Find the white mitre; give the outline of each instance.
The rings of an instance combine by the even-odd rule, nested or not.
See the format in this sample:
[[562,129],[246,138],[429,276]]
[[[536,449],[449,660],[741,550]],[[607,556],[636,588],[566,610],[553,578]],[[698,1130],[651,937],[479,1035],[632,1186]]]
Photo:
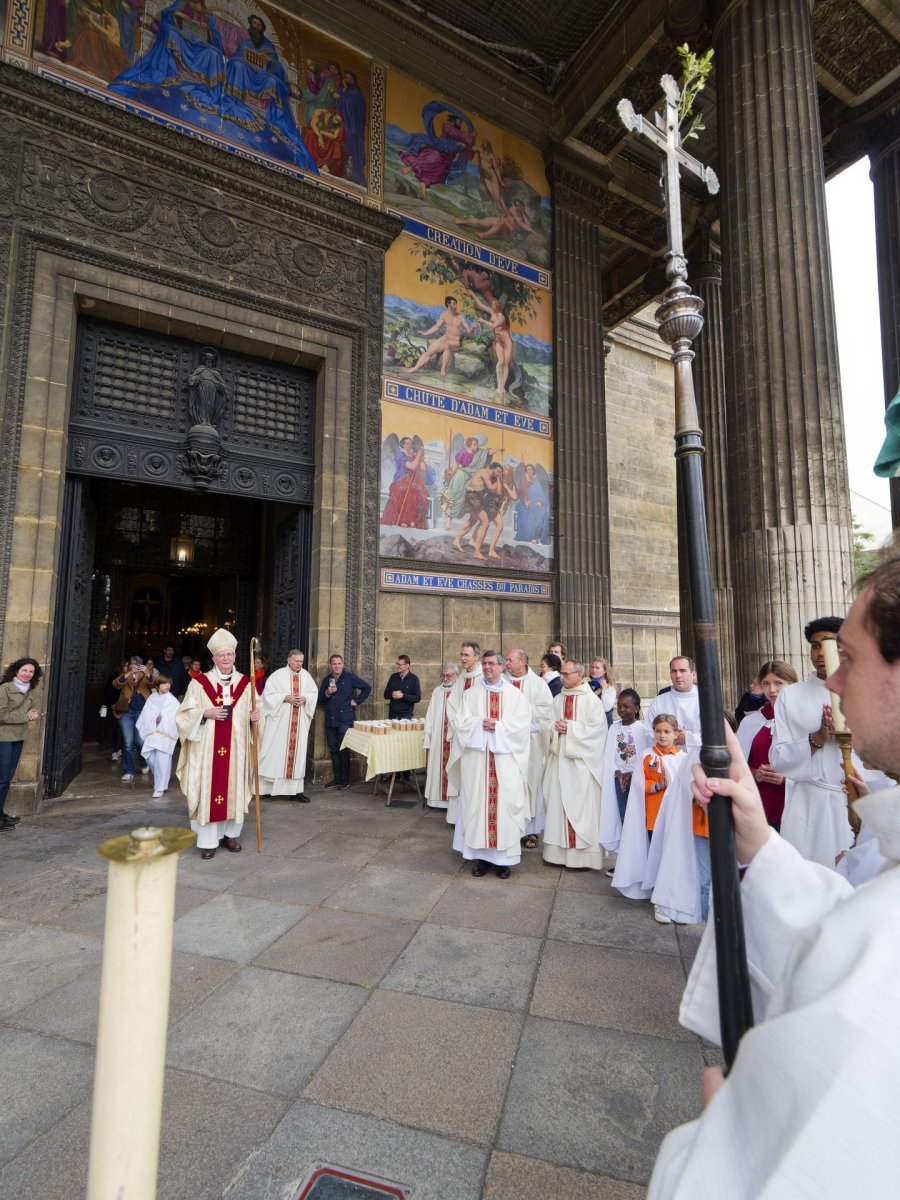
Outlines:
[[221,628],[216,630],[207,643],[207,648],[213,656],[228,650],[235,651],[237,646],[237,640],[229,630]]

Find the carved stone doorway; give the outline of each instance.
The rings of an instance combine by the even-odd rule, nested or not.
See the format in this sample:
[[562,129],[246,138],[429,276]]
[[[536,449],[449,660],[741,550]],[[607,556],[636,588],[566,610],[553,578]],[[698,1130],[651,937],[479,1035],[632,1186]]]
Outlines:
[[157,657],[168,642],[174,643],[177,657],[187,653],[209,667],[206,643],[215,627],[231,627],[239,641],[239,669],[246,671],[250,636],[261,636],[266,651],[276,662],[294,643],[305,648],[307,636],[311,509],[214,492],[69,476],[66,483],[64,544],[69,548],[61,561],[54,636],[54,661],[66,665],[52,677],[48,708],[54,727],[44,747],[45,796],[58,796],[81,770],[83,742],[102,743],[110,729],[101,729],[100,712],[107,683],[130,654]]

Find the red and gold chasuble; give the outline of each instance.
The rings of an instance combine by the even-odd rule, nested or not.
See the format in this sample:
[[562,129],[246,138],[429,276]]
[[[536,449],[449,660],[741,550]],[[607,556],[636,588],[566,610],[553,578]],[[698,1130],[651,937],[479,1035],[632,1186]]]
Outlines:
[[[496,768],[494,752],[486,751],[486,768],[487,772],[486,789],[487,798],[486,811],[486,831],[487,835],[486,846],[490,849],[498,849],[498,831],[497,808],[499,787]],[[496,691],[488,691],[488,717],[497,721],[501,719],[502,706],[501,701],[501,693]]]
[[[576,695],[569,695],[564,697],[564,706],[563,717],[567,720],[575,720],[576,706]],[[576,849],[576,833],[567,816],[566,820],[567,848],[572,849]]]
[[[210,822],[226,821],[228,817],[228,788],[232,739],[232,720],[214,721],[213,761],[211,775],[209,818]],[[224,705],[224,692],[220,681],[215,689],[206,674],[201,674],[198,680],[207,696],[213,705],[220,706]],[[238,702],[250,681],[250,677],[245,675],[231,691],[231,703],[232,707]]]

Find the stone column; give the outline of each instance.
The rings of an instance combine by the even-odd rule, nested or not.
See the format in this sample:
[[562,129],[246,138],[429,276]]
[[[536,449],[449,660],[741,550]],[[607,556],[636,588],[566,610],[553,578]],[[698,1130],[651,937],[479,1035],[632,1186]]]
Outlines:
[[[884,118],[875,131],[870,153],[871,175],[874,189],[876,246],[885,400],[888,405],[900,388],[900,109],[896,109]],[[890,480],[893,528],[900,527],[900,478]]]
[[738,672],[743,679],[773,654],[804,668],[807,658],[802,626],[814,616],[845,613],[853,579],[852,535],[824,193],[824,181],[809,0],[740,0],[719,5],[721,13],[715,33],[725,329],[731,557],[734,589]]
[[[704,329],[693,345],[695,356],[693,367],[696,396],[704,446],[704,481],[713,592],[716,611],[722,688],[726,707],[733,707],[742,694],[744,681],[738,677],[735,660],[734,611],[730,548],[726,419],[726,395],[724,361],[721,258],[718,250],[705,229],[689,258],[689,279],[693,290],[704,302]],[[691,603],[685,539],[679,532],[679,581],[682,648],[687,655],[694,653]],[[683,520],[679,494],[678,513],[680,532]]]
[[556,490],[555,550],[559,583],[559,634],[571,654],[586,660],[597,654],[611,656],[612,639],[610,601],[609,528],[602,312],[600,233],[590,217],[593,184],[554,163],[550,169],[554,207],[554,299]]

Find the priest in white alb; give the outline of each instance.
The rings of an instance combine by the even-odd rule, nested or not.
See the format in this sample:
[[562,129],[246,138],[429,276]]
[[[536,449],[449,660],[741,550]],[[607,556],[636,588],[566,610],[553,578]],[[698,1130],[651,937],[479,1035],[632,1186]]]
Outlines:
[[812,620],[804,630],[814,671],[810,678],[782,689],[775,704],[773,737],[769,755],[771,765],[787,779],[785,802],[780,831],[783,838],[796,848],[803,857],[833,869],[838,855],[852,846],[853,834],[848,819],[841,752],[834,736],[830,695],[824,681],[826,676],[824,642],[837,639],[842,623],[840,617],[828,616]]
[[[661,1145],[647,1200],[819,1200],[836,1196],[886,1200],[898,1193],[897,1115],[900,1110],[900,971],[900,787],[869,794],[854,804],[859,817],[875,834],[885,865],[877,876],[855,889],[835,871],[805,859],[768,824],[756,785],[735,738],[728,734],[733,761],[729,780],[709,780],[695,767],[695,796],[704,803],[713,793],[731,798],[738,860],[747,866],[740,885],[755,1026],[744,1035],[727,1079],[721,1067],[705,1069],[701,1118],[674,1130]],[[897,778],[900,770],[900,556],[884,563],[865,582],[837,637],[845,657],[827,683],[838,694],[860,758]],[[681,1005],[680,1022],[692,1032],[718,1042],[715,930],[711,921],[701,942]]]
[[453,848],[473,864],[472,875],[483,876],[492,864],[499,878],[509,878],[510,870],[521,859],[521,841],[528,818],[527,781],[531,718],[531,707],[519,691],[503,679],[505,657],[492,649],[482,656],[483,678],[472,686],[449,716],[452,735],[450,765],[458,764],[461,787]]
[[424,794],[428,807],[446,810],[449,806],[450,791],[446,768],[450,750],[450,739],[448,701],[460,671],[455,664],[448,662],[442,666],[441,682],[432,692],[424,722],[424,747],[428,753]]
[[654,718],[661,713],[673,714],[678,719],[679,729],[676,744],[681,747],[701,745],[701,728],[699,698],[696,680],[696,667],[693,659],[685,656],[677,656],[670,660],[669,668],[671,688],[653,698],[647,708],[644,719],[648,728],[652,731]]
[[[454,684],[448,702],[448,712],[452,713],[461,702],[465,693],[481,679],[482,673],[480,645],[473,641],[465,641],[461,644],[460,657],[461,670]],[[447,764],[448,790],[447,822],[452,825],[456,824],[461,783],[459,771],[459,761],[450,759]]]
[[550,746],[550,735],[553,718],[553,696],[544,680],[530,668],[527,655],[520,647],[507,650],[506,659],[507,663],[506,680],[526,697],[531,708],[531,730],[528,778],[529,821],[525,829],[524,848],[531,849],[537,848],[539,836],[544,830],[544,802],[541,784],[545,761]]
[[604,754],[608,728],[604,705],[585,681],[584,663],[567,658],[560,673],[564,687],[553,701],[553,721],[550,745],[543,777],[543,788],[546,817],[543,844],[543,860],[549,863],[573,868],[604,869],[604,853],[599,841]]
[[239,839],[252,792],[251,765],[251,738],[261,729],[262,712],[254,706],[254,692],[250,677],[235,670],[236,638],[226,629],[217,629],[207,645],[213,660],[213,670],[192,679],[176,715],[176,725],[182,742],[177,774],[180,785],[187,798],[191,827],[197,834],[197,845],[203,859],[212,859],[220,843],[233,853],[241,850]]
[[305,804],[309,800],[304,791],[308,738],[318,699],[318,688],[313,678],[303,667],[304,655],[299,649],[290,649],[285,666],[273,672],[266,681],[262,696],[262,708],[267,719],[259,759],[260,795],[290,796]]

